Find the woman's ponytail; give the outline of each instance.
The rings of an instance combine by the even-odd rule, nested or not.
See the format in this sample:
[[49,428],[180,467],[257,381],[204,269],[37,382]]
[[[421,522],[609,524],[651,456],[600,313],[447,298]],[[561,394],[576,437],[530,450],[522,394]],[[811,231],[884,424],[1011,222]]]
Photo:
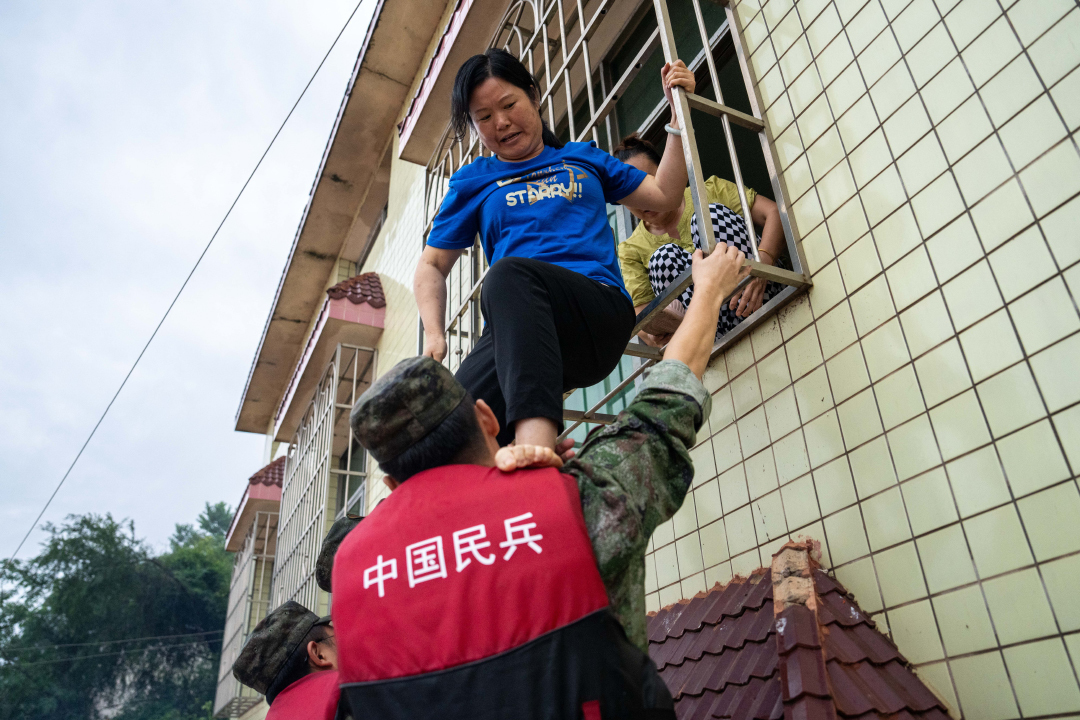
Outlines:
[[558,137],[548,128],[546,121],[542,121],[542,139],[545,146],[551,147],[554,149],[560,149],[564,147],[564,143],[560,141]]

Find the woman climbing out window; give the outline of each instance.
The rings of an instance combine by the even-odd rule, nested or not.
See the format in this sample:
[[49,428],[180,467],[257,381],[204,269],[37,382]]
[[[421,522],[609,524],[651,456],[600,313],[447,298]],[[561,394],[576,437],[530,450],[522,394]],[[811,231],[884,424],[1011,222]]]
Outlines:
[[[425,331],[424,354],[441,361],[447,352],[445,337],[446,277],[463,250],[472,246],[478,233],[490,266],[481,291],[481,308],[487,326],[456,374],[474,397],[490,405],[500,423],[499,442],[553,447],[562,422],[562,392],[598,383],[616,367],[636,321],[633,306],[623,284],[606,210],[607,201],[658,212],[669,212],[680,204],[688,180],[677,136],[667,140],[671,150],[650,175],[609,155],[590,143],[561,143],[541,120],[539,84],[518,59],[503,50],[491,49],[466,61],[458,71],[452,93],[452,124],[459,140],[472,128],[493,156],[479,158],[454,173],[415,273],[414,290]],[[670,104],[672,85],[694,92],[694,76],[681,61],[664,65],[661,78]]]
[[[622,203],[641,221],[627,240],[620,244],[618,252],[623,278],[637,312],[641,311],[690,265],[691,255],[700,245],[696,216],[688,187],[678,208],[660,212],[636,208],[629,202]],[[706,182],[711,220],[717,241],[736,246],[749,258],[753,258],[736,184],[712,175]],[[761,263],[787,268],[786,261],[780,257],[784,251],[784,237],[776,202],[759,195],[751,188],[744,188],[754,224],[762,227],[758,243]],[[717,328],[717,338],[728,332],[783,289],[782,285],[755,277],[739,292],[721,312]],[[658,347],[665,345],[679,324],[693,293],[692,285],[666,308],[639,336],[645,343]],[[635,133],[625,138],[614,150],[615,157],[649,174],[654,174],[663,161],[655,147]]]

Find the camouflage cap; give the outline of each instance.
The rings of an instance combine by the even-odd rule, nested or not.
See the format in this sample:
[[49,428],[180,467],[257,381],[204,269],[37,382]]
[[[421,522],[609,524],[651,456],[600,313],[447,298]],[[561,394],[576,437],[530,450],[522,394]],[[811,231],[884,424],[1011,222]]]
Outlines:
[[232,673],[239,682],[254,689],[261,694],[266,694],[313,626],[321,620],[318,616],[297,602],[287,601],[258,623],[233,666]]
[[379,463],[391,460],[423,438],[442,422],[466,397],[467,392],[446,367],[426,355],[401,361],[363,393],[352,408],[350,421],[357,438]]
[[331,592],[331,578],[334,558],[338,548],[350,531],[358,525],[363,518],[355,515],[347,515],[335,521],[323,542],[316,562],[315,575],[319,587],[327,592]]

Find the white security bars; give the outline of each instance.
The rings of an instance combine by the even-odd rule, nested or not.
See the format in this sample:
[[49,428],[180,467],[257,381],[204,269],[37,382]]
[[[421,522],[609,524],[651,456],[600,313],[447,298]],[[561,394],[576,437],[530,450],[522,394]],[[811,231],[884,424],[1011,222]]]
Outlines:
[[[810,284],[801,250],[790,222],[784,188],[777,171],[778,163],[749,71],[744,46],[730,7],[725,6],[726,21],[713,34],[708,32],[699,0],[689,0],[703,51],[688,65],[693,69],[704,66],[716,100],[675,89],[673,95],[694,209],[698,217],[707,217],[706,174],[703,170],[691,110],[719,117],[753,252],[748,261],[752,275],[788,286],[718,341],[713,350],[714,356],[781,307]],[[552,130],[566,139],[594,141],[610,150],[616,143],[612,116],[617,104],[659,45],[667,62],[679,58],[668,0],[652,0],[657,27],[641,41],[619,78],[612,77],[610,60],[616,51],[627,52],[614,38],[629,36],[648,9],[643,2],[629,18],[630,3],[616,7],[612,0],[518,0],[510,5],[491,44],[515,53],[541,82],[541,111]],[[757,133],[773,195],[779,209],[791,271],[759,262],[756,235],[745,193],[742,168],[737,156],[732,124]],[[481,333],[480,293],[487,266],[479,242],[460,258],[448,277],[447,365],[455,371]],[[477,157],[488,154],[476,135],[456,143],[448,127],[428,166],[425,192],[426,238],[453,172]],[[587,410],[567,410],[564,419],[570,422],[562,438],[582,423],[611,422],[611,416],[600,413],[610,402],[625,395],[628,387],[644,370],[662,358],[662,350],[631,341],[625,353],[644,359],[628,374],[619,371],[619,383]],[[725,105],[713,50],[723,41],[733,46],[752,113],[746,113]],[[638,315],[634,335],[692,283],[689,269]],[[711,252],[716,241],[711,222],[701,223],[703,251]],[[641,127],[621,129],[645,132],[666,110],[658,105]]]
[[279,513],[259,511],[256,515],[239,551],[236,553],[232,575],[214,708],[215,718],[237,718],[260,702],[263,696],[238,682],[232,674],[232,666],[255,626],[270,611],[271,581],[273,572]]
[[329,597],[317,585],[314,575],[315,563],[324,537],[334,519],[348,509],[362,515],[366,482],[365,455],[360,451],[348,422],[351,407],[375,375],[376,349],[339,344],[288,449],[282,492],[277,558],[273,580],[273,608],[292,599],[320,615],[329,611]]

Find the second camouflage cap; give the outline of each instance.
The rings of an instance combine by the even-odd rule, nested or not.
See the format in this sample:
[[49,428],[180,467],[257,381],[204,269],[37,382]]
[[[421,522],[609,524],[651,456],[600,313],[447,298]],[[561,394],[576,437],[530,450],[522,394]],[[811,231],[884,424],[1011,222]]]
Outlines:
[[287,601],[258,623],[234,664],[232,670],[234,677],[243,684],[265,695],[276,681],[292,655],[299,647],[314,625],[327,622],[329,618],[320,618],[302,605],[294,601]]
[[465,398],[467,392],[446,367],[426,355],[401,361],[388,372],[379,378],[364,392],[353,406],[350,421],[357,438],[379,463],[391,460],[423,438],[442,422]]
[[357,526],[363,518],[358,516],[347,515],[335,521],[322,543],[319,555],[316,562],[315,575],[318,586],[326,592],[332,592],[332,583],[331,585],[333,562],[338,548],[349,532]]

